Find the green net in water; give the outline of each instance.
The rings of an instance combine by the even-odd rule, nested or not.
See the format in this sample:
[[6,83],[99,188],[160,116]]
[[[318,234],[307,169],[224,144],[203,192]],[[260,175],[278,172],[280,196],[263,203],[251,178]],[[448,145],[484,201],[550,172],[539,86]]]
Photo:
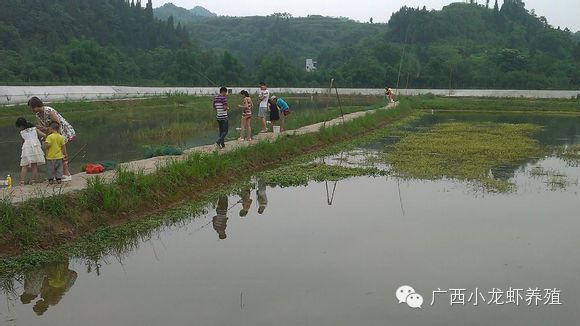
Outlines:
[[183,150],[177,147],[169,146],[160,146],[158,147],[149,147],[145,148],[144,154],[145,158],[150,158],[160,156],[166,156],[181,155],[183,154]]

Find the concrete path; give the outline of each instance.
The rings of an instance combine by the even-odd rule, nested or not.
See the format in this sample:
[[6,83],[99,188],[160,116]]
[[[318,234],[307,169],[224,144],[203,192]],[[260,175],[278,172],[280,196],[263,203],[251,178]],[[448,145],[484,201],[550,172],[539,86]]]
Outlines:
[[[332,120],[302,127],[295,130],[290,130],[277,134],[270,132],[256,135],[252,141],[246,141],[234,140],[226,142],[226,147],[223,149],[218,149],[215,144],[196,147],[185,150],[183,155],[177,156],[164,156],[129,162],[121,163],[121,166],[133,171],[143,171],[143,173],[148,174],[155,172],[158,168],[170,162],[186,159],[189,154],[194,152],[209,153],[215,152],[222,153],[228,152],[243,147],[251,146],[263,141],[273,142],[279,137],[286,135],[298,135],[318,132],[323,125],[332,126],[343,123],[343,118],[340,117]],[[68,193],[86,189],[88,180],[97,176],[102,177],[105,181],[110,182],[115,178],[115,171],[107,171],[97,175],[90,175],[83,172],[72,176],[72,181],[57,185],[50,185],[46,182],[32,185],[20,186],[15,186],[12,188],[5,188],[0,190],[0,200],[8,200],[13,203],[19,203],[34,198],[40,198]],[[344,115],[344,122],[360,117],[377,110],[365,110]],[[392,108],[397,106],[398,102],[387,106],[378,110]]]

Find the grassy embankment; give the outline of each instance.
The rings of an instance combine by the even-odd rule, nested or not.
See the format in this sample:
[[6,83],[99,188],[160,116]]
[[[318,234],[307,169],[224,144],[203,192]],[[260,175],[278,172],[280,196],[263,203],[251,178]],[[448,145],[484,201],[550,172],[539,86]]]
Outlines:
[[378,112],[352,121],[340,126],[322,129],[319,133],[285,137],[273,143],[263,142],[252,147],[244,148],[222,154],[192,154],[186,160],[170,164],[154,174],[148,175],[119,170],[114,183],[106,184],[98,178],[88,184],[88,188],[81,192],[31,200],[19,205],[13,205],[5,200],[0,202],[0,253],[4,256],[18,255],[30,250],[51,248],[94,232],[100,227],[123,224],[143,217],[181,202],[199,198],[249,175],[247,171],[256,171],[339,142],[348,140],[381,128],[394,121],[411,115],[414,111],[404,105],[398,109]]

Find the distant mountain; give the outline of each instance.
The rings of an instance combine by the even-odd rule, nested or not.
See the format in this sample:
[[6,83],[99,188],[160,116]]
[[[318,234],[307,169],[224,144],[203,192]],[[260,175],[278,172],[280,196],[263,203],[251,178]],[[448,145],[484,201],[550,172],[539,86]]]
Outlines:
[[193,16],[212,17],[218,16],[216,14],[210,11],[205,8],[200,6],[193,7],[190,11]]
[[189,23],[197,21],[203,18],[210,17],[214,17],[218,15],[200,6],[197,6],[190,10],[177,6],[171,3],[168,3],[158,8],[154,8],[154,16],[161,20],[167,20],[171,15],[176,23]]

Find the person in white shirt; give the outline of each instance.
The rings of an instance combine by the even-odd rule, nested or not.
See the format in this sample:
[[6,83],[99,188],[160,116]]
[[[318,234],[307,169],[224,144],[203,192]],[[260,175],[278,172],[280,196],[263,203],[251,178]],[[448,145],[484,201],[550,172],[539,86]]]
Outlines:
[[266,121],[266,116],[268,112],[268,110],[269,96],[270,96],[266,83],[262,82],[260,82],[259,101],[260,101],[258,114],[258,118],[261,119],[262,125],[261,133],[264,133],[268,131]]

